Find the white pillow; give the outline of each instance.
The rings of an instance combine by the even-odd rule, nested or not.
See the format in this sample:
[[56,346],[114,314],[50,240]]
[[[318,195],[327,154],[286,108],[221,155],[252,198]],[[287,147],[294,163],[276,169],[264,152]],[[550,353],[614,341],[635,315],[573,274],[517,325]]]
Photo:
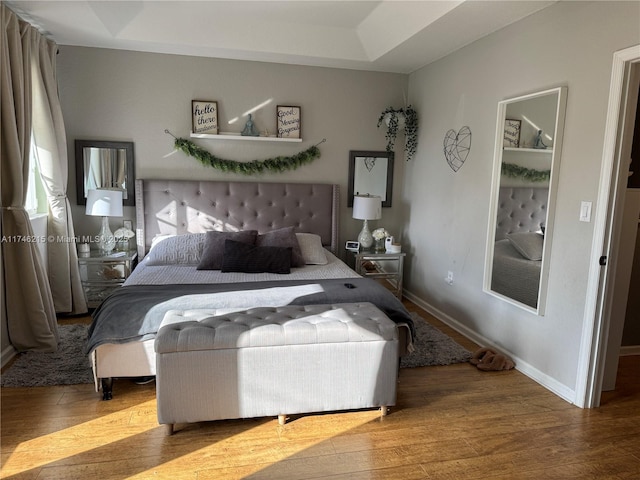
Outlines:
[[151,266],[184,264],[185,265],[198,265],[203,251],[206,235],[205,233],[196,233],[194,234],[172,235],[162,235],[155,237],[152,241],[150,250],[145,260],[147,265]]
[[303,257],[306,264],[324,265],[328,263],[324,248],[321,241],[321,237],[319,235],[307,233],[296,233],[296,235],[301,251]]

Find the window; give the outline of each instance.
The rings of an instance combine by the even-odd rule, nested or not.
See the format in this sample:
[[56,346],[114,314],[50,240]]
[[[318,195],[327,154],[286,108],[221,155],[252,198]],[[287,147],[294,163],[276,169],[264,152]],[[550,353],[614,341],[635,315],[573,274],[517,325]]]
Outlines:
[[48,209],[46,195],[42,183],[38,166],[38,150],[35,144],[34,138],[32,134],[31,141],[29,167],[29,172],[25,208],[30,216],[33,216],[40,213],[46,213]]

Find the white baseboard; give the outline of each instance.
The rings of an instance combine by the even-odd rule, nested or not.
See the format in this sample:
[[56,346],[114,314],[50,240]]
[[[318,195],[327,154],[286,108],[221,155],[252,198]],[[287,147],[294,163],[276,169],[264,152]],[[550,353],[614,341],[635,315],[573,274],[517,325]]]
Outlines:
[[13,346],[10,345],[4,349],[0,355],[0,365],[2,368],[6,366],[10,360],[11,360],[17,355],[17,351],[15,350]]
[[640,355],[640,345],[635,345],[633,346],[621,346],[620,351],[620,356],[625,356]]
[[444,323],[481,347],[489,347],[509,356],[513,359],[517,370],[569,403],[574,403],[576,392],[558,381],[537,369],[505,349],[498,346],[485,337],[470,329],[453,318],[413,294],[405,289],[402,294],[413,302]]

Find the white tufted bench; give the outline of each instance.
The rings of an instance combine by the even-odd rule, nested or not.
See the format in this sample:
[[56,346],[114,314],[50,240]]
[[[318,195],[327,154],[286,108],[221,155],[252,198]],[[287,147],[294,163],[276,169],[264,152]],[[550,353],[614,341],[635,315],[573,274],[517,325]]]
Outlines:
[[398,363],[398,336],[396,324],[370,302],[327,305],[268,307],[223,314],[206,310],[168,311],[164,318],[155,341],[156,361],[157,412],[159,424],[167,424],[169,434],[173,433],[173,424],[223,419],[277,416],[282,425],[289,414],[381,407],[382,415],[386,415],[387,407],[395,404]]

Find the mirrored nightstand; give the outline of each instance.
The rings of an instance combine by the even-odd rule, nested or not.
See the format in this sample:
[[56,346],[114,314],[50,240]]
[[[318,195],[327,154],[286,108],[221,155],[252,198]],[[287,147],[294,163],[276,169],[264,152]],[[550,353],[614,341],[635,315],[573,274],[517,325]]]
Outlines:
[[131,273],[135,265],[137,258],[137,252],[132,250],[125,252],[116,252],[106,255],[97,251],[92,251],[88,253],[78,253],[78,260],[81,280],[85,294],[88,308],[95,308],[115,289],[121,286]]
[[346,251],[347,264],[359,274],[364,277],[368,277],[378,279],[386,279],[395,287],[394,292],[399,299],[402,299],[403,279],[403,264],[406,253],[392,253],[369,251],[356,251]]

